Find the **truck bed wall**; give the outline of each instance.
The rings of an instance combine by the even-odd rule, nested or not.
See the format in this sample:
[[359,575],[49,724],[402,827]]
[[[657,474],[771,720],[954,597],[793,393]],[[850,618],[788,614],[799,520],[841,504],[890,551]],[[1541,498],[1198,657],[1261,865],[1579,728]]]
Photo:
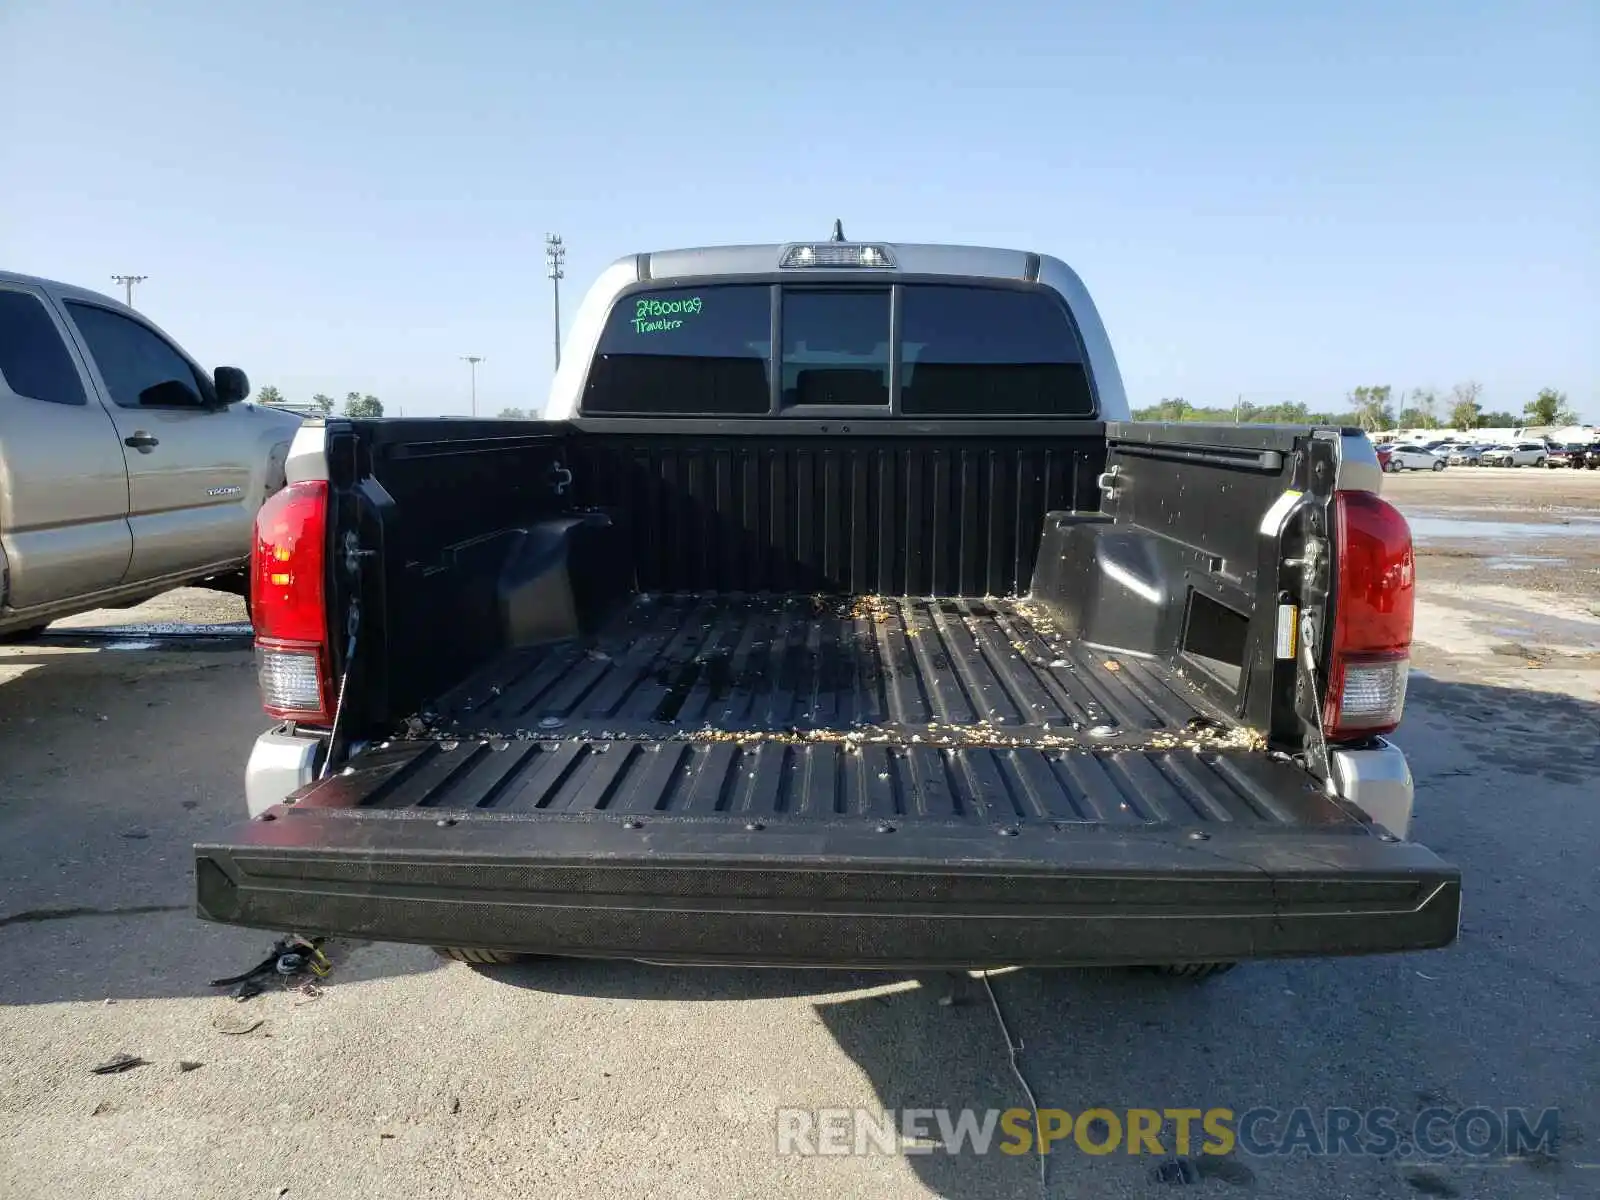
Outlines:
[[817,426],[763,434],[615,431],[592,421],[569,442],[578,504],[603,508],[619,524],[642,591],[799,592],[900,595],[1009,595],[1027,591],[1047,511],[1095,508],[1099,497],[1095,482],[1107,453],[1103,426],[1086,422],[1057,432],[872,436],[815,432]]
[[350,727],[375,733],[438,697],[496,654],[517,644],[518,629],[560,633],[561,614],[531,611],[565,588],[582,595],[583,603],[565,605],[569,635],[587,632],[632,591],[877,593],[889,595],[1008,595],[1029,588],[1047,511],[1093,507],[1107,446],[1098,422],[949,422],[866,433],[835,423],[587,420],[570,423],[414,420],[344,423],[333,460],[347,462],[353,507],[335,513],[337,529],[360,523],[362,545],[375,550],[375,569],[363,583],[366,654],[358,655]]
[[[362,511],[360,543],[377,554],[363,587],[365,653],[357,655],[351,730],[376,733],[442,695],[500,652],[533,642],[593,632],[634,592],[882,594],[912,596],[1032,595],[1071,637],[1203,668],[1194,680],[1219,703],[1261,729],[1283,697],[1271,650],[1276,543],[1256,532],[1263,514],[1294,476],[1306,430],[1117,426],[1088,422],[972,422],[848,424],[764,419],[752,422],[584,420],[571,423],[398,421],[354,424],[349,485]],[[1109,465],[1120,481],[1102,512],[1099,476]]]

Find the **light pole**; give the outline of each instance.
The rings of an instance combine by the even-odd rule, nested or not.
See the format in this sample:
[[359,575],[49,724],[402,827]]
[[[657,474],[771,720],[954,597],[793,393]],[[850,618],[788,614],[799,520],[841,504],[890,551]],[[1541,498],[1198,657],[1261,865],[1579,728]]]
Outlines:
[[471,378],[471,407],[472,415],[476,417],[476,368],[479,363],[485,360],[483,356],[460,356],[461,360],[469,363]]
[[126,295],[126,303],[128,307],[133,308],[133,290],[135,285],[143,282],[149,277],[145,275],[135,275],[115,274],[111,277],[115,282],[124,286]]
[[564,276],[563,266],[566,251],[560,234],[547,234],[545,238],[545,253],[548,269],[548,275],[553,284],[553,292],[554,360],[556,369],[559,369],[560,360],[561,340],[559,299],[560,281]]

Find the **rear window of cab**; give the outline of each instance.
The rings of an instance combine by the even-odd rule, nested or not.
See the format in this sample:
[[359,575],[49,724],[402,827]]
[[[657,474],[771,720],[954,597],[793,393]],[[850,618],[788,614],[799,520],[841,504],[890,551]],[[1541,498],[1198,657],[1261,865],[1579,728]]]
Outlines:
[[586,380],[582,409],[585,415],[753,416],[840,412],[853,414],[960,417],[1092,417],[1095,411],[1091,383],[1075,328],[1061,299],[1049,289],[878,282],[861,286],[724,284],[634,292],[618,300],[608,318]]

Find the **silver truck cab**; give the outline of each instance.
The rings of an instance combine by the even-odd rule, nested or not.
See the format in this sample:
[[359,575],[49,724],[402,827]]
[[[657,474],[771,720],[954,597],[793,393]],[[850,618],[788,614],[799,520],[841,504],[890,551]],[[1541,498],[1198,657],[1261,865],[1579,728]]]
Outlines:
[[[572,324],[542,414],[545,420],[565,420],[577,416],[590,364],[613,305],[622,293],[643,283],[664,286],[676,278],[763,276],[779,268],[800,280],[830,268],[826,260],[814,261],[818,255],[871,253],[880,256],[872,265],[851,268],[857,273],[880,273],[891,278],[921,276],[1038,283],[1053,290],[1064,299],[1076,322],[1092,377],[1096,380],[1099,409],[1102,420],[1129,420],[1128,402],[1109,338],[1086,286],[1067,264],[1051,256],[999,248],[925,244],[831,242],[705,247],[626,255],[610,264],[586,293]],[[808,250],[815,258],[809,263],[803,257]]]

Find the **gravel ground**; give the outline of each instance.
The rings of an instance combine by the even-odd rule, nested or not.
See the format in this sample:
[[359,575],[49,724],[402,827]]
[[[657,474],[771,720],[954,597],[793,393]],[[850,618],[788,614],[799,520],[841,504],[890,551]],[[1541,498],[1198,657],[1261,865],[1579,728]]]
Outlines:
[[[334,972],[317,1000],[278,990],[242,1004],[213,995],[204,983],[261,958],[271,939],[192,918],[189,844],[222,831],[242,814],[241,768],[261,720],[248,651],[125,652],[59,635],[0,653],[0,1197],[302,1196],[1039,1196],[1036,1161],[1001,1154],[795,1158],[773,1153],[776,1106],[1012,1107],[1026,1104],[981,982],[964,977],[655,968],[636,964],[545,963],[477,971],[404,946],[336,944]],[[1459,945],[1445,951],[1374,959],[1254,964],[1199,986],[1103,972],[1017,972],[993,980],[1023,1069],[1044,1107],[1391,1106],[1407,1117],[1428,1105],[1560,1107],[1562,1138],[1554,1156],[1420,1165],[1391,1157],[1233,1158],[1200,1183],[1205,1194],[1328,1196],[1579,1196],[1600,1192],[1599,1073],[1595,770],[1600,757],[1600,677],[1595,540],[1561,533],[1525,542],[1504,536],[1423,540],[1417,662],[1403,735],[1419,787],[1415,837],[1464,867],[1467,906]],[[1600,513],[1600,474],[1453,471],[1387,479],[1385,492],[1410,514],[1548,525]],[[1114,1197],[1163,1194],[1153,1158],[1067,1152],[1051,1158],[1049,1196]],[[237,599],[187,591],[74,624],[243,619]],[[1566,563],[1506,571],[1491,560],[1555,545]],[[150,1062],[123,1074],[91,1075],[90,1068],[122,1052]]]

